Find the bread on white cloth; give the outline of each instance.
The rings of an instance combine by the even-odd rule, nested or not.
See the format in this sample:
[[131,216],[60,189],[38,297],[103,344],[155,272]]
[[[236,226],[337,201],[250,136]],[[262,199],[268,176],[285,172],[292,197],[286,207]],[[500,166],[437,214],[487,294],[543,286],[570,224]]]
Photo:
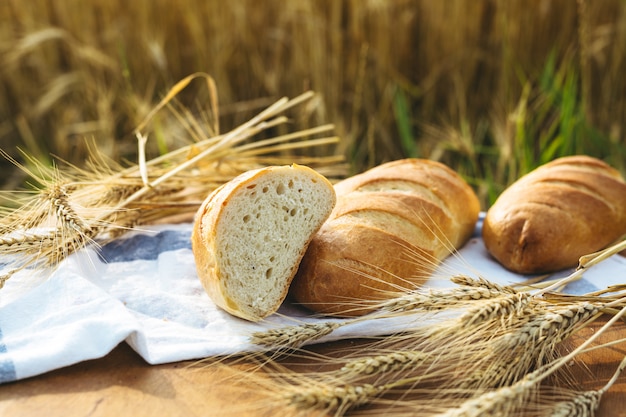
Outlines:
[[516,273],[527,274],[553,272],[577,265],[580,257],[602,249],[626,234],[626,183],[618,171],[597,158],[581,155],[560,158],[541,166],[518,180],[503,192],[487,212],[483,227],[483,237],[486,248],[503,266]]
[[291,287],[291,293],[297,302],[316,312],[340,316],[358,315],[371,311],[365,306],[392,296],[405,289],[416,287],[428,279],[440,261],[466,242],[474,230],[480,209],[478,199],[471,187],[455,171],[440,163],[423,159],[404,159],[380,165],[336,184],[337,204],[329,218],[311,242]]
[[336,202],[335,192],[330,182],[323,176],[310,168],[293,164],[289,166],[272,166],[246,172],[220,187],[207,197],[197,212],[192,237],[192,246],[198,275],[207,293],[217,305],[233,315],[252,321],[258,321],[275,312],[284,300],[293,277],[311,239],[331,212]]

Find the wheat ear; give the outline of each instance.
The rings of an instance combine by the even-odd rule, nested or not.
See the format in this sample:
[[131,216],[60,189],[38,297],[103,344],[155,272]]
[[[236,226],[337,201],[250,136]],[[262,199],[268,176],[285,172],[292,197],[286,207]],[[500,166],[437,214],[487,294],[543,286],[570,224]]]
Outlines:
[[470,287],[474,287],[485,288],[494,292],[505,294],[505,293],[512,294],[519,292],[512,287],[508,286],[503,286],[488,280],[482,277],[475,278],[464,274],[459,274],[451,277],[451,282],[463,286]]
[[307,323],[299,325],[289,326],[258,332],[254,332],[251,337],[250,342],[256,345],[267,347],[274,349],[292,349],[300,347],[309,342],[311,342],[329,334],[344,324],[341,322],[323,322],[321,323]]
[[599,405],[602,397],[617,380],[620,375],[626,367],[626,356],[620,363],[612,377],[601,389],[581,392],[575,395],[571,398],[567,400],[558,402],[553,406],[549,410],[544,417],[592,417]]
[[600,403],[602,394],[601,391],[585,391],[574,396],[566,400],[557,403],[549,409],[550,410],[543,415],[546,417],[592,417]]
[[350,385],[345,385],[339,386],[319,384],[311,387],[303,388],[291,393],[285,395],[284,398],[287,404],[301,410],[308,410],[312,409],[334,411],[335,416],[343,415],[347,410],[369,403],[375,397],[385,391],[386,387],[378,387],[370,384]]
[[509,292],[500,288],[481,286],[462,286],[442,290],[412,291],[384,302],[380,305],[379,309],[388,313],[407,312],[421,310],[429,311],[446,309],[452,307],[459,307],[464,302],[468,302],[480,300],[493,299],[509,293]]
[[[332,129],[332,124],[244,144],[257,134],[288,123],[288,118],[279,114],[312,98],[315,94],[309,91],[293,99],[283,98],[236,128],[222,135],[215,131],[206,138],[197,122],[187,132],[197,141],[146,162],[145,155],[145,137],[139,132],[153,115],[170,101],[196,77],[204,77],[211,87],[214,81],[205,74],[194,74],[178,82],[138,128],[140,158],[137,165],[124,169],[94,152],[86,163],[87,168],[81,168],[67,164],[69,169],[63,172],[56,168],[49,168],[25,154],[35,168],[29,169],[0,149],[1,154],[43,187],[34,194],[14,192],[6,199],[17,203],[17,208],[0,207],[0,251],[5,255],[10,255],[10,262],[3,270],[0,279],[0,287],[16,272],[28,267],[43,268],[53,267],[70,254],[93,243],[97,237],[101,243],[137,225],[161,219],[171,214],[194,212],[209,192],[241,173],[267,164],[302,162],[328,170],[334,175],[343,175],[344,169],[338,168],[341,156],[303,157],[291,154],[289,162],[286,155],[296,149],[334,144],[340,139],[336,136],[304,140]],[[212,106],[216,106],[216,96],[212,94]],[[36,228],[47,228],[44,236],[41,231]],[[48,233],[49,228],[57,229]]]
[[433,354],[420,351],[395,351],[387,354],[357,358],[347,362],[338,372],[339,377],[369,376],[374,375],[400,371],[414,368],[429,359]]
[[512,316],[520,313],[534,299],[529,293],[508,293],[470,309],[461,316],[458,320],[459,326],[464,327],[476,326],[481,323],[495,320],[500,321],[504,321]]
[[584,350],[626,313],[626,308],[623,308],[589,338],[568,354],[553,361],[537,369],[512,385],[502,387],[493,391],[489,391],[465,401],[461,406],[449,410],[439,415],[439,417],[469,417],[492,416],[508,415],[521,406],[526,398],[536,389],[539,383],[569,362],[577,355]]
[[[480,366],[463,380],[461,386],[474,389],[479,388],[499,387],[509,385],[517,381],[531,369],[542,365],[553,358],[556,346],[572,334],[577,328],[596,316],[600,311],[600,306],[588,303],[578,303],[556,309],[545,306],[536,311],[531,312],[500,336],[491,339],[491,346],[489,354],[480,359],[480,363],[485,363],[487,368]],[[506,356],[514,358],[510,361],[497,361],[496,358]]]
[[346,384],[346,383],[335,385],[310,381],[306,386],[290,387],[293,391],[282,396],[283,401],[301,410],[310,410],[312,409],[328,411],[332,411],[335,417],[344,415],[348,410],[373,403],[381,398],[387,393],[397,388],[408,386],[413,386],[420,381],[421,376],[415,376],[396,380],[385,384],[376,385],[367,383],[359,384]]
[[525,293],[513,293],[505,288],[501,289],[496,286],[462,286],[439,290],[422,290],[410,291],[397,297],[382,302],[378,305],[376,313],[340,322],[332,321],[313,324],[307,324],[297,325],[253,333],[250,340],[253,344],[272,349],[289,349],[296,348],[327,335],[340,327],[366,320],[373,320],[381,318],[387,318],[391,315],[400,314],[409,314],[420,311],[435,311],[461,307],[467,303],[490,299],[498,299],[497,304],[501,307],[490,307],[503,312],[503,302],[499,297],[508,297],[522,299],[526,299]]

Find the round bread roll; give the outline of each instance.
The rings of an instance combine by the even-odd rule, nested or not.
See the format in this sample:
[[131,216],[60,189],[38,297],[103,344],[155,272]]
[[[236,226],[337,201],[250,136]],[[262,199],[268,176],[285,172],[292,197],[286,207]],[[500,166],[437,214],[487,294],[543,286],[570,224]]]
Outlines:
[[580,257],[603,249],[626,233],[626,184],[619,172],[600,160],[586,156],[572,156],[557,159],[538,168],[521,178],[503,192],[488,211],[483,226],[483,237],[486,248],[498,262],[510,270],[522,274],[548,273],[576,266]]
[[336,201],[335,193],[331,183],[319,173],[305,166],[292,165],[268,167],[247,172],[220,187],[207,197],[197,212],[191,239],[198,275],[206,291],[215,304],[233,315],[252,321],[258,321],[275,312],[284,300],[293,277],[311,239],[332,211]]
[[478,199],[469,185],[456,173],[441,163],[420,159],[405,159],[384,164],[335,184],[337,203],[329,218],[312,240],[289,291],[296,302],[316,312],[340,316],[357,316],[371,311],[376,302],[395,296],[400,291],[416,287],[428,279],[440,261],[466,242],[474,230],[480,209]]

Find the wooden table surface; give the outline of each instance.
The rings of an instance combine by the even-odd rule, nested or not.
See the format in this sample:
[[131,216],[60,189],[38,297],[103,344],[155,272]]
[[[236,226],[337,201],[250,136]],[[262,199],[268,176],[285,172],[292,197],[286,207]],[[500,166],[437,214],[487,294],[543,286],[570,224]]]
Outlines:
[[[275,415],[295,415],[286,409],[276,412],[262,414],[253,406],[255,402],[261,400],[254,384],[226,378],[229,367],[218,371],[187,363],[177,363],[153,366],[147,364],[125,344],[121,344],[106,357],[81,363],[32,378],[0,386],[0,416],[41,416],[52,417],[99,416],[151,416],[216,416],[229,415],[228,411],[236,409],[239,416]],[[585,366],[571,365],[585,389],[598,389],[609,379],[626,353],[626,343],[583,354],[580,358]],[[617,382],[605,395],[596,416],[626,416],[626,373]],[[626,336],[626,324],[620,323],[598,339],[600,343]],[[580,340],[595,331],[603,323],[598,323],[580,331],[574,338]],[[252,405],[246,409],[242,404]]]

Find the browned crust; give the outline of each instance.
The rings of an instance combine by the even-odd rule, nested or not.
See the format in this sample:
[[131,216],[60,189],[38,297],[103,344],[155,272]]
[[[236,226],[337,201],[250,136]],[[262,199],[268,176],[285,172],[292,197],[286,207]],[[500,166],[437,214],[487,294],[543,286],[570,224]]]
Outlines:
[[235,302],[226,296],[222,285],[218,259],[215,253],[215,229],[223,208],[230,195],[238,189],[248,183],[259,175],[263,175],[264,169],[249,171],[224,184],[212,192],[205,200],[197,212],[191,237],[192,249],[196,266],[197,274],[206,292],[214,303],[229,313],[240,317],[242,313],[238,308]]
[[358,215],[361,219],[369,217],[374,218],[377,213],[397,219],[397,222],[388,222],[379,228],[388,230],[392,234],[413,245],[418,245],[426,239],[432,241],[438,241],[441,237],[450,235],[451,217],[441,207],[423,196],[413,194],[412,193],[384,192],[350,193],[341,197],[330,218],[353,217]]
[[586,156],[563,157],[544,165],[523,177],[503,192],[487,213],[483,226],[483,238],[487,249],[503,266],[515,272],[525,274],[546,273],[576,266],[580,257],[606,247],[626,233],[626,184],[617,171],[600,160]]
[[405,159],[384,164],[336,184],[337,204],[329,219],[310,244],[291,287],[291,292],[296,301],[317,312],[339,315],[363,314],[374,301],[391,297],[402,290],[420,285],[430,276],[438,263],[455,249],[463,245],[473,232],[480,208],[475,193],[460,176],[443,164],[421,159]]
[[478,199],[474,191],[454,170],[439,162],[424,159],[408,158],[385,163],[334,185],[338,196],[343,196],[363,188],[371,188],[378,183],[384,189],[386,182],[406,182],[416,184],[424,188],[428,193],[416,190],[416,194],[432,202],[445,212],[457,223],[451,235],[446,236],[451,242],[453,246],[457,247],[465,242],[474,229],[480,207]]
[[424,253],[418,248],[412,246],[383,230],[357,224],[335,223],[326,223],[310,244],[291,287],[291,294],[297,302],[318,313],[348,316],[360,315],[372,309],[367,306],[377,300],[388,298],[390,292],[396,293],[402,288],[410,288],[420,286],[434,269],[434,263],[427,266],[418,264],[410,258],[419,252],[421,258],[433,258],[433,253]]

